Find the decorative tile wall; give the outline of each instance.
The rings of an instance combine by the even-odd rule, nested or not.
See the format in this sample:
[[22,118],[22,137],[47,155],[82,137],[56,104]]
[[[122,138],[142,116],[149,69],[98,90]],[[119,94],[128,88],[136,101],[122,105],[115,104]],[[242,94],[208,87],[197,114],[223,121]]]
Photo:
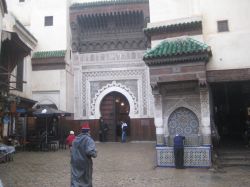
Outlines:
[[[185,147],[184,150],[184,166],[187,167],[210,167],[211,165],[211,148],[209,147]],[[157,164],[158,166],[167,167],[174,167],[174,152],[173,147],[156,147],[157,155]]]

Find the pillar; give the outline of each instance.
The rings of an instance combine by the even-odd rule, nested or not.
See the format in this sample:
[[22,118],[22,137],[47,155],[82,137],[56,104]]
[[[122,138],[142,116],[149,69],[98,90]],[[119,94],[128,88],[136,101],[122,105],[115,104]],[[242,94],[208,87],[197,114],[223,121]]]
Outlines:
[[209,93],[207,87],[203,88],[200,88],[200,95],[201,113],[201,125],[200,125],[202,137],[202,144],[205,145],[211,145],[211,131],[210,120],[210,116]]
[[156,129],[156,137],[157,145],[163,145],[165,144],[164,139],[164,130],[163,125],[162,108],[162,95],[160,94],[158,85],[154,85],[156,86],[152,86],[152,88],[154,99],[154,121]]

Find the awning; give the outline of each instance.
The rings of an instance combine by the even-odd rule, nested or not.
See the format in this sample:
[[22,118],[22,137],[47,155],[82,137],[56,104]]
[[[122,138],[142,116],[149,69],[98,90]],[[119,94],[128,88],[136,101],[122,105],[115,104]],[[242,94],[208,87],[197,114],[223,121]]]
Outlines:
[[11,73],[18,63],[23,61],[24,57],[28,56],[30,54],[31,50],[19,37],[16,32],[2,31],[2,42],[0,58],[1,63],[0,66],[0,89],[7,90],[8,90],[10,86],[9,81],[9,77],[12,76]]
[[7,9],[7,5],[5,0],[1,0],[0,1],[1,1],[0,4],[1,5],[2,4],[3,9],[3,13],[7,13],[8,12]]
[[12,49],[12,51],[17,51],[22,52],[27,54],[24,56],[26,56],[31,52],[31,48],[23,42],[23,41],[18,35],[16,32],[12,32],[3,30],[2,33],[2,48],[4,44],[5,45],[8,45],[6,46],[10,48],[8,49]]
[[35,110],[33,113],[34,116],[41,117],[45,117],[60,116],[62,117],[67,116],[71,116],[71,113],[64,111],[59,110],[46,106],[42,107],[39,107],[41,108]]
[[18,113],[23,114],[27,112],[27,110],[23,108],[17,108],[16,111]]

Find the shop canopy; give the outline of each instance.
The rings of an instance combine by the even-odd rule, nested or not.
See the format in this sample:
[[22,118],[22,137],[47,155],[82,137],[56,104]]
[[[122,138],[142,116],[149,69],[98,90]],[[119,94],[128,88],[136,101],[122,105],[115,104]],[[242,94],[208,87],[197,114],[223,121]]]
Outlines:
[[47,146],[48,144],[48,119],[52,118],[50,117],[56,117],[54,116],[59,117],[70,116],[71,114],[71,113],[63,111],[56,109],[50,107],[45,105],[46,106],[40,106],[40,108],[34,110],[36,111],[33,111],[33,115],[37,117],[44,118],[46,122],[45,121],[46,126],[46,130],[45,139],[46,137],[45,142]]
[[51,117],[55,116],[59,117],[60,116],[62,117],[67,116],[71,116],[71,113],[64,111],[52,108],[48,106],[42,106],[44,107],[40,107],[40,108],[35,110],[34,112],[33,110],[33,115],[37,117]]

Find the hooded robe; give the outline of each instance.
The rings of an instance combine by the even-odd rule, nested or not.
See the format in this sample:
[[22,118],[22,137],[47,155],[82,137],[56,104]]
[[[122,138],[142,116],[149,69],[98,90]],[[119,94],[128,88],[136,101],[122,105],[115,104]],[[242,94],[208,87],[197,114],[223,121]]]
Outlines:
[[88,133],[82,133],[77,136],[73,142],[72,146],[71,161],[71,187],[92,187],[92,178],[93,166],[92,157],[96,158],[97,154],[95,144],[93,140]]

